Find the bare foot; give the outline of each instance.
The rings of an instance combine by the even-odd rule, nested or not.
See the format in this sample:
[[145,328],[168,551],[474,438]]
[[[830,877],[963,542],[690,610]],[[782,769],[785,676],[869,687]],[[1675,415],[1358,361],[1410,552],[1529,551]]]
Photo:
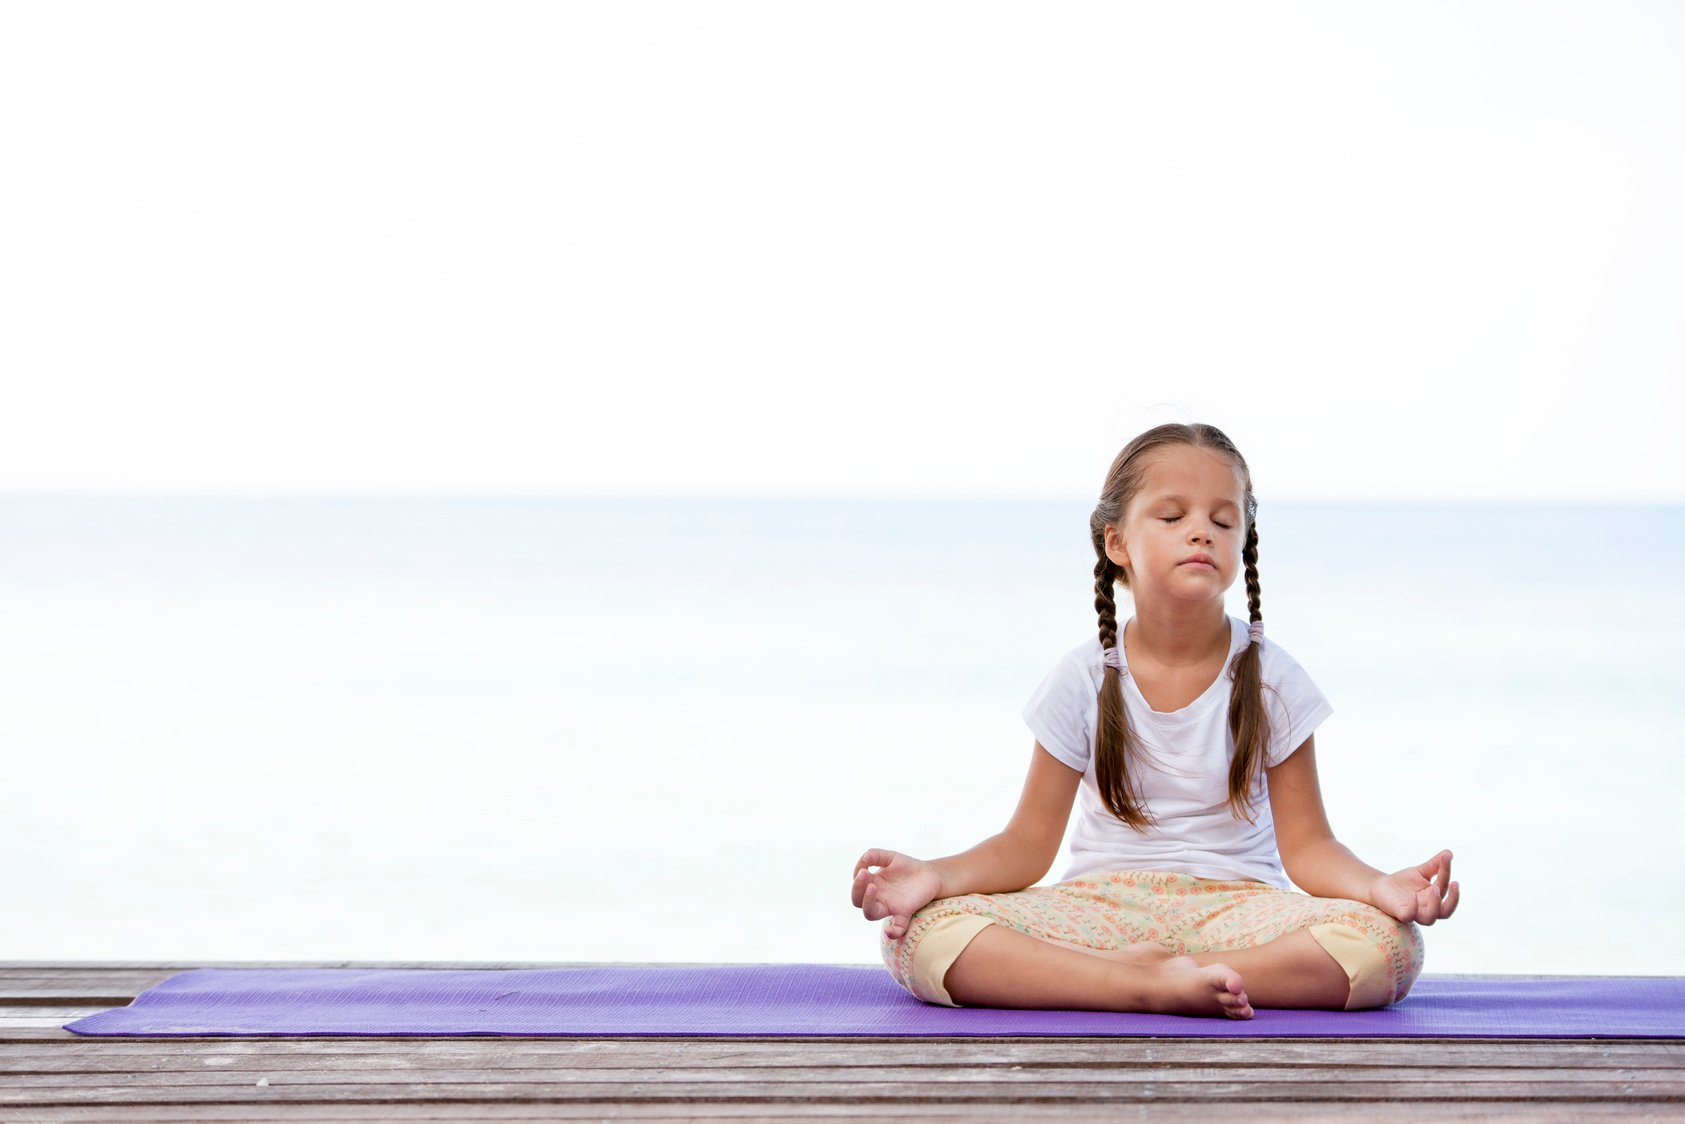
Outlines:
[[1246,996],[1240,975],[1222,963],[1203,967],[1189,956],[1177,956],[1162,946],[1150,942],[1131,944],[1119,949],[1101,949],[1047,937],[1038,937],[1044,941],[1115,961],[1132,964],[1149,970],[1133,989],[1135,998],[1128,1009],[1167,1013],[1206,1015],[1221,1014],[1231,1018],[1246,1019],[1253,1017],[1253,1010]]
[[1163,983],[1152,986],[1147,1009],[1167,1013],[1206,1015],[1221,1014],[1229,1018],[1250,1019],[1254,1013],[1246,995],[1239,973],[1223,964],[1201,966],[1190,957],[1182,956],[1168,959],[1152,971],[1163,974]]

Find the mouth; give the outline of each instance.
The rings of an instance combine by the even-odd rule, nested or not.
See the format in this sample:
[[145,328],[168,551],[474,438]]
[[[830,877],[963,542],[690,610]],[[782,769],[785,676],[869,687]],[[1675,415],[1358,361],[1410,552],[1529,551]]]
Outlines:
[[1183,561],[1180,566],[1199,566],[1208,569],[1215,569],[1214,564],[1210,557],[1202,554],[1197,554]]

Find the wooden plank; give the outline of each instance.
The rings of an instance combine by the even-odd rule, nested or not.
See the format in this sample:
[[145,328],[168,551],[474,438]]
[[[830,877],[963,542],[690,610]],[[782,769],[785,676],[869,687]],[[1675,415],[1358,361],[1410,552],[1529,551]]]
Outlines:
[[986,1064],[1122,1066],[1152,1064],[1237,1064],[1311,1068],[1383,1066],[1434,1069],[1468,1066],[1554,1067],[1583,1070],[1631,1067],[1685,1071],[1685,1042],[1673,1040],[1564,1041],[1450,1040],[1260,1040],[1164,1039],[979,1041],[963,1043],[935,1043],[903,1039],[882,1043],[783,1040],[496,1038],[259,1038],[123,1039],[89,1038],[44,1028],[40,1035],[9,1031],[0,1035],[0,1071],[44,1065],[68,1067],[85,1064],[75,1059],[96,1058],[99,1065],[141,1067],[175,1057],[190,1067],[206,1058],[263,1060],[267,1064],[299,1068],[324,1068],[348,1057],[418,1059],[430,1065],[566,1064],[621,1067],[758,1065],[768,1067],[803,1065],[858,1066],[917,1058],[922,1065]]
[[[295,961],[213,961],[185,964],[106,962],[52,962],[0,961],[0,1007],[16,1003],[63,1002],[95,1004],[107,1007],[123,1006],[143,991],[175,975],[201,968],[255,969],[260,968],[353,968],[376,969],[490,970],[620,967],[668,967],[672,964],[641,962],[418,962],[350,961],[299,962]],[[689,964],[696,967],[719,966],[706,964]]]
[[[408,1053],[313,1055],[109,1055],[51,1056],[0,1050],[0,1074],[122,1074],[142,1071],[190,1073],[214,1067],[237,1073],[255,1070],[309,1073],[416,1071],[530,1072],[561,1069],[638,1073],[654,1068],[691,1070],[711,1075],[736,1070],[765,1072],[773,1081],[794,1070],[832,1072],[865,1080],[869,1074],[919,1074],[938,1071],[965,1072],[977,1066],[912,1063],[896,1058],[849,1062],[830,1056],[800,1057],[668,1058],[652,1055],[596,1057],[541,1055],[512,1050],[498,1056],[478,1057],[419,1050]],[[1644,1058],[1626,1058],[1616,1061],[1565,1056],[1512,1055],[1485,1065],[1465,1060],[1389,1065],[1377,1059],[1334,1053],[1315,1062],[1285,1063],[1264,1055],[1250,1058],[1188,1058],[1158,1061],[1116,1059],[1100,1067],[1121,1073],[1178,1068],[1246,1070],[1267,1069],[1274,1073],[1362,1077],[1384,1072],[1397,1074],[1399,1080],[1457,1075],[1493,1075],[1558,1072],[1565,1075],[1646,1073],[1657,1078],[1685,1079],[1685,1067],[1647,1065]],[[1010,1063],[978,1061],[979,1065],[1044,1073],[1065,1069],[1090,1073],[1096,1065],[1061,1057]]]
[[142,992],[171,977],[165,975],[154,978],[150,976],[85,978],[73,980],[47,981],[10,981],[0,995],[0,1013],[13,1006],[49,1003],[87,1007],[115,1008],[127,1006]]
[[[14,1019],[0,1020],[0,1041],[16,1038],[22,1039],[31,1035],[46,1040],[58,1040],[81,1037],[62,1029],[65,1019],[57,1017],[43,1016],[24,1016]],[[13,1034],[13,1029],[19,1033]]]
[[[194,1124],[201,1121],[246,1124],[289,1121],[337,1122],[396,1121],[461,1121],[465,1114],[460,1106],[416,1104],[392,1105],[296,1105],[278,1106],[169,1106],[162,1109],[131,1106],[87,1106],[0,1110],[0,1122],[121,1124]],[[657,1121],[791,1119],[790,1106],[739,1102],[694,1103],[681,1106],[581,1102],[576,1104],[476,1104],[472,1114],[475,1120],[626,1120]],[[1065,1124],[1107,1124],[1130,1117],[1166,1121],[1195,1121],[1206,1124],[1214,1117],[1211,1105],[1156,1104],[1125,1114],[1118,1108],[1086,1109],[1082,1106],[1015,1105],[996,1109],[975,1105],[920,1105],[916,1119],[947,1119],[1014,1124],[1030,1120],[1055,1120]],[[1433,1120],[1562,1124],[1591,1120],[1685,1121],[1685,1111],[1674,1105],[1634,1102],[1626,1104],[1534,1105],[1523,1106],[1435,1104],[1432,1109]],[[1253,1124],[1320,1119],[1351,1120],[1351,1106],[1310,1104],[1287,1107],[1274,1103],[1228,1102],[1222,1111]],[[882,1105],[821,1104],[801,1107],[799,1117],[882,1121],[886,1114]],[[1426,1114],[1420,1105],[1370,1103],[1362,1107],[1362,1119],[1421,1121]]]
[[[12,1073],[0,1093],[0,1105],[83,1101],[85,1089],[124,1089],[126,1099],[245,1100],[253,1090],[285,1090],[288,1097],[317,1101],[319,1089],[356,1089],[356,1100],[382,1100],[390,1090],[467,1089],[473,1099],[508,1099],[489,1090],[526,1089],[526,1097],[575,1097],[575,1090],[608,1090],[607,1099],[670,1099],[687,1091],[704,1098],[751,1093],[761,1100],[800,1100],[819,1089],[870,1092],[913,1100],[973,1097],[982,1089],[993,1099],[1135,1099],[1142,1089],[1243,1089],[1261,1100],[1288,1089],[1292,1099],[1364,1100],[1380,1089],[1394,1099],[1440,1099],[1451,1089],[1460,1100],[1511,1099],[1517,1089],[1544,1100],[1583,1099],[1592,1093],[1603,1099],[1685,1100],[1685,1079],[1648,1070],[1586,1073],[1546,1070],[1454,1070],[1433,1075],[1395,1070],[1283,1072],[1267,1067],[1157,1068],[1148,1072],[1096,1072],[1066,1068],[1012,1072],[986,1068],[913,1073],[879,1069],[848,1072],[819,1067],[777,1072],[762,1070],[720,1070],[702,1075],[694,1070],[494,1070],[294,1072],[272,1068],[210,1072],[71,1073]],[[1054,1090],[1081,1090],[1056,1096]]]
[[[202,967],[344,967],[367,968],[512,968],[597,967],[607,965],[630,966],[727,966],[716,962],[663,961],[659,962],[579,961],[497,961],[320,960],[272,960],[268,959],[183,961],[179,960],[20,960],[0,960],[0,975],[15,971],[50,971],[68,968],[80,970],[133,970],[137,969],[178,971]],[[879,962],[842,963],[836,966],[883,968]],[[1546,976],[1504,976],[1494,978],[1559,978]],[[1613,976],[1596,978],[1625,978]]]
[[[201,1121],[246,1124],[289,1121],[336,1122],[397,1121],[462,1121],[465,1115],[462,1106],[417,1104],[389,1105],[223,1105],[147,1107],[133,1106],[96,1106],[0,1109],[0,1122],[121,1124],[194,1124]],[[477,1120],[567,1120],[716,1121],[789,1120],[794,1114],[789,1106],[727,1101],[679,1106],[593,1102],[570,1104],[474,1104],[471,1116]],[[1074,1105],[993,1107],[969,1105],[919,1105],[915,1119],[945,1119],[1012,1124],[1033,1120],[1054,1120],[1064,1124],[1107,1124],[1129,1118],[1208,1123],[1214,1116],[1210,1105],[1156,1104],[1125,1113],[1118,1107],[1091,1109]],[[1685,1121],[1685,1111],[1674,1105],[1634,1102],[1625,1104],[1537,1105],[1524,1106],[1435,1104],[1430,1111],[1433,1120],[1565,1124],[1589,1120]],[[1352,1106],[1313,1104],[1296,1106],[1242,1101],[1225,1103],[1223,1111],[1251,1124],[1314,1119],[1351,1120]],[[799,1108],[800,1118],[883,1121],[887,1113],[882,1105],[819,1104]],[[1362,1119],[1421,1121],[1427,1114],[1422,1106],[1372,1103],[1362,1106]]]
[[[369,969],[494,970],[620,967],[624,968],[707,967],[726,967],[716,962],[676,962],[559,961],[553,962],[494,961],[384,961],[338,960],[307,961],[260,960],[154,961],[0,961],[0,984],[9,979],[30,979],[119,974],[153,975],[159,978],[201,968],[255,969],[260,968],[346,968]],[[887,971],[882,962],[835,965]],[[1545,977],[1505,976],[1500,978],[1516,979]]]
[[600,1059],[592,1064],[722,1064],[752,1057],[765,1066],[814,1063],[845,1065],[878,1062],[892,1056],[913,1056],[929,1064],[1008,1064],[1057,1060],[1074,1064],[1106,1065],[1166,1061],[1289,1065],[1325,1063],[1332,1053],[1352,1065],[1637,1065],[1666,1068],[1685,1068],[1685,1040],[1613,1039],[1274,1039],[1066,1038],[933,1040],[912,1038],[872,1039],[727,1038],[429,1037],[394,1038],[353,1036],[109,1038],[68,1034],[49,1040],[0,1035],[0,1055],[142,1057],[219,1055],[310,1058],[343,1055],[417,1055],[470,1061],[507,1056]]
[[1165,1077],[1174,1073],[1275,1073],[1297,1078],[1326,1074],[1330,1079],[1457,1080],[1526,1079],[1541,1080],[1593,1073],[1613,1080],[1685,1080],[1685,1066],[1647,1064],[1652,1059],[1632,1054],[1622,1060],[1510,1053],[1485,1063],[1411,1058],[1354,1057],[1290,1063],[1262,1051],[1246,1057],[1160,1059],[1119,1057],[1096,1064],[1054,1053],[1017,1061],[980,1055],[967,1058],[887,1058],[876,1055],[756,1055],[752,1053],[638,1052],[619,1055],[508,1050],[491,1054],[419,1048],[410,1052],[352,1053],[229,1053],[214,1049],[199,1053],[71,1053],[0,1049],[0,1075],[77,1075],[83,1077],[112,1073],[284,1072],[289,1073],[429,1073],[443,1080],[473,1080],[473,1074],[518,1073],[523,1078],[555,1072],[642,1075],[652,1068],[683,1070],[710,1079],[758,1075],[771,1083],[797,1073],[869,1080],[955,1079],[992,1072],[1024,1073],[1025,1077],[1092,1076],[1096,1080],[1131,1080],[1146,1072]]
[[1461,1082],[1317,1081],[1138,1081],[1097,1084],[1091,1080],[1015,1082],[997,1080],[875,1086],[859,1082],[791,1082],[770,1086],[760,1077],[744,1081],[696,1081],[651,1074],[641,1081],[513,1082],[404,1081],[387,1083],[289,1083],[272,1079],[267,1085],[149,1085],[79,1082],[50,1087],[17,1087],[12,1080],[0,1092],[0,1105],[15,1107],[98,1103],[157,1104],[304,1102],[445,1102],[473,1104],[513,1101],[638,1101],[680,1103],[715,1100],[802,1105],[814,1102],[879,1103],[888,1114],[903,1115],[912,1106],[929,1102],[1143,1104],[1190,1102],[1208,1106],[1239,1099],[1282,1103],[1335,1102],[1359,1105],[1406,1099],[1415,1103],[1635,1101],[1685,1103],[1685,1082],[1642,1083],[1600,1080],[1566,1082],[1496,1081],[1475,1091]]

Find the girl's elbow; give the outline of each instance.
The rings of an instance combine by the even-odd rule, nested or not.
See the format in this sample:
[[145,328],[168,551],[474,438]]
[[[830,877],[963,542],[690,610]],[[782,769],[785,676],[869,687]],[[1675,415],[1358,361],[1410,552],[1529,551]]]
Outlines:
[[1058,854],[1058,843],[1056,842],[1051,850],[1035,844],[1027,844],[1017,854],[1015,868],[1019,873],[1018,877],[1024,879],[1024,885],[1019,889],[1028,888],[1041,880],[1051,871]]
[[1278,839],[1278,854],[1285,872],[1296,885],[1305,886],[1307,879],[1315,880],[1315,871],[1321,867],[1318,858],[1325,844],[1337,842],[1331,834],[1308,837],[1295,837],[1284,840]]

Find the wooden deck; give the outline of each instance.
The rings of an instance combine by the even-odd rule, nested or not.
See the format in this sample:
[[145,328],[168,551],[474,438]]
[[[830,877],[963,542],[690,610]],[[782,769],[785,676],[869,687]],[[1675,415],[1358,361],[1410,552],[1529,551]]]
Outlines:
[[61,1029],[64,1022],[115,1006],[171,975],[197,967],[541,968],[583,966],[563,963],[211,962],[200,964],[58,963],[0,962],[0,1121],[189,1121],[570,1120],[756,1120],[820,1116],[894,1120],[1095,1121],[1139,1118],[1271,1120],[1362,1119],[1577,1121],[1618,1117],[1685,1121],[1685,1040],[998,1038],[733,1037],[729,1038],[86,1038]]

